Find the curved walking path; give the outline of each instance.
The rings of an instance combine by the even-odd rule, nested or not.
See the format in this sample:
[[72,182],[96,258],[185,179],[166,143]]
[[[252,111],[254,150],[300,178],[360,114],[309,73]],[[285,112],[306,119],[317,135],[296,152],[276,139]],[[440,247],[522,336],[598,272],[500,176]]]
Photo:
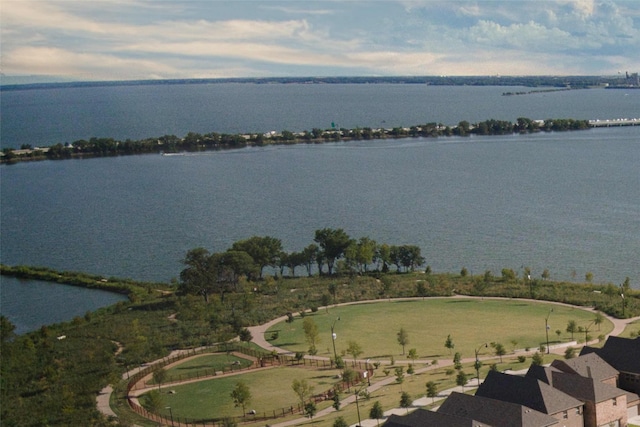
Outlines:
[[[274,346],[266,340],[265,335],[267,330],[274,325],[286,320],[288,316],[281,316],[261,325],[246,328],[251,332],[253,343],[270,352],[274,351],[279,354],[293,354],[288,350]],[[116,417],[109,404],[110,398],[113,390],[110,385],[101,390],[97,398],[98,409],[107,416]],[[613,329],[607,336],[616,336],[622,333],[629,323],[640,320],[640,316],[627,319],[618,319],[602,313],[604,317],[614,325]],[[396,382],[394,375],[375,382],[367,386],[362,385],[358,390],[366,389],[370,393]],[[329,306],[330,307],[343,306],[391,301],[416,300],[416,297],[385,299],[348,302]],[[558,302],[529,299],[518,299],[531,302],[559,305],[576,308],[595,313],[598,311],[590,307],[584,307]],[[414,376],[431,370],[453,365],[453,361],[439,360],[437,365],[431,365],[415,370]],[[514,300],[513,298],[501,297],[480,297],[460,295],[455,295],[448,297],[429,297],[429,299],[449,299],[453,298],[470,299]],[[270,425],[274,427],[286,427],[308,422],[307,418],[302,417]],[[550,351],[561,355],[565,348],[577,344],[573,342],[554,346],[550,346]],[[350,394],[341,401],[341,408],[356,402],[356,394]],[[463,387],[456,387],[439,393],[437,400],[443,399],[454,391],[463,391]],[[332,406],[317,412],[314,418],[321,417],[336,411]],[[395,408],[384,412],[386,417],[393,414],[404,414],[407,410],[403,408]],[[165,387],[205,380],[201,378],[166,384],[160,387]],[[413,402],[412,409],[427,405],[426,397]],[[365,427],[375,427],[378,420],[365,420],[360,424]],[[146,387],[131,393],[134,398],[154,387]],[[145,367],[140,367],[123,374],[123,379],[136,373]],[[307,359],[329,360],[327,357],[304,355]],[[464,358],[461,363],[473,362],[476,358]],[[472,378],[466,387],[471,387],[471,381],[477,387],[477,380]],[[182,353],[186,350],[178,350],[171,353],[170,356]],[[428,360],[418,360],[414,363],[428,363]],[[495,358],[492,356],[484,356],[482,360]],[[230,375],[237,375],[248,371],[241,371]],[[526,354],[523,349],[519,353]],[[366,363],[364,359],[358,362]],[[528,353],[535,353],[535,349]],[[151,365],[159,362],[155,361]]]

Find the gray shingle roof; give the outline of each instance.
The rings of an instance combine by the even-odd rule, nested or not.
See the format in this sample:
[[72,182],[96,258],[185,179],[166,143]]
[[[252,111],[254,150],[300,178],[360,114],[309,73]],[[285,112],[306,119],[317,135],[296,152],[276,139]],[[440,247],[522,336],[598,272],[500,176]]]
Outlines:
[[619,371],[640,374],[640,336],[634,339],[622,338],[614,336],[609,336],[603,347],[599,349],[590,347],[583,347],[580,356],[592,353],[596,353],[609,364]]
[[419,409],[407,415],[402,416],[396,415],[391,415],[384,424],[384,427],[497,427],[474,420],[442,413],[434,412],[423,409]]
[[592,402],[597,403],[625,395],[625,391],[591,378],[585,377],[579,375],[560,372],[552,372],[552,383],[553,387],[584,402]]
[[617,377],[619,372],[595,353],[590,353],[572,359],[564,360],[554,360],[550,365],[561,371],[580,375],[584,377],[591,377],[598,381],[602,381]]
[[447,398],[438,410],[438,412],[461,417],[475,419],[492,425],[501,426],[544,427],[557,425],[558,420],[548,415],[519,404],[501,401],[480,396],[472,396],[454,392]]
[[500,373],[490,370],[484,382],[477,389],[476,396],[486,397],[494,399],[523,405],[543,413],[551,415],[564,411],[583,406],[582,402],[568,395],[533,377],[522,377]]

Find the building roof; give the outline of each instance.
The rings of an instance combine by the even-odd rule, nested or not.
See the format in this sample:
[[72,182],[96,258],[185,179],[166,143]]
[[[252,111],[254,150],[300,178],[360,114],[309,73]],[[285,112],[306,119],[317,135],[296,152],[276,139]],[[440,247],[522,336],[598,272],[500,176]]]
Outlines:
[[522,377],[491,371],[490,370],[485,380],[476,391],[476,396],[485,397],[523,405],[543,413],[551,415],[574,408],[583,406],[582,402],[554,388],[548,384],[534,377]]
[[619,372],[599,356],[595,353],[589,353],[572,359],[564,360],[554,360],[550,365],[561,371],[580,375],[584,377],[591,377],[600,382],[617,377]]
[[553,387],[571,396],[584,402],[591,402],[598,403],[625,395],[625,391],[611,385],[599,381],[592,378],[584,377],[579,375],[560,372],[552,372],[552,383]]
[[431,411],[423,409],[418,409],[405,416],[391,415],[383,425],[386,427],[493,427],[490,425],[471,419],[464,418],[453,415]]
[[558,420],[551,416],[522,405],[493,399],[480,396],[473,396],[455,392],[446,399],[438,410],[438,412],[481,421],[493,425],[500,426],[505,425],[527,427],[544,427],[553,426],[558,424]]
[[534,378],[542,381],[547,384],[552,385],[552,372],[562,372],[554,367],[546,367],[539,365],[531,365],[527,372],[525,376]]
[[598,355],[614,368],[622,372],[640,374],[640,336],[634,339],[615,337],[617,336],[609,336],[603,347],[599,349],[590,347],[584,347],[581,351],[580,356],[593,353]]

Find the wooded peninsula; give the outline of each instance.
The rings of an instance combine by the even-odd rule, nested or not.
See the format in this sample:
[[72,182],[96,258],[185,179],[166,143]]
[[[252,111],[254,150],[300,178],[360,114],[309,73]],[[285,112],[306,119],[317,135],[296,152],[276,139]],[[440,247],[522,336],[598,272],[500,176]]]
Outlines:
[[93,137],[88,140],[79,140],[69,143],[59,143],[46,147],[23,145],[20,149],[4,148],[0,154],[0,162],[10,164],[18,161],[35,160],[56,160],[76,158],[147,154],[176,154],[180,153],[244,148],[250,146],[258,147],[272,145],[336,142],[340,141],[415,138],[421,137],[426,138],[479,135],[508,135],[516,133],[552,132],[590,129],[589,120],[561,119],[534,120],[522,117],[515,122],[491,119],[476,123],[461,120],[456,127],[433,122],[409,127],[377,128],[366,127],[350,129],[333,126],[327,129],[314,128],[310,131],[294,132],[288,130],[253,133],[229,134],[212,132],[205,134],[190,132],[182,138],[172,135],[134,140],[119,141],[112,138],[103,138]]

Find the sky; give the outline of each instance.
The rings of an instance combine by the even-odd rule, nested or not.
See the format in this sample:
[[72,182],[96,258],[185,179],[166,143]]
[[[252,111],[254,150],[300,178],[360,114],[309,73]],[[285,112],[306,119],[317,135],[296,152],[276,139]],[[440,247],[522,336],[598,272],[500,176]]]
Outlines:
[[615,75],[620,72],[640,72],[640,0],[604,0],[388,1],[336,1],[152,0],[1,0],[0,5],[1,46],[0,61],[3,84],[24,82],[165,79],[249,77],[483,75]]

